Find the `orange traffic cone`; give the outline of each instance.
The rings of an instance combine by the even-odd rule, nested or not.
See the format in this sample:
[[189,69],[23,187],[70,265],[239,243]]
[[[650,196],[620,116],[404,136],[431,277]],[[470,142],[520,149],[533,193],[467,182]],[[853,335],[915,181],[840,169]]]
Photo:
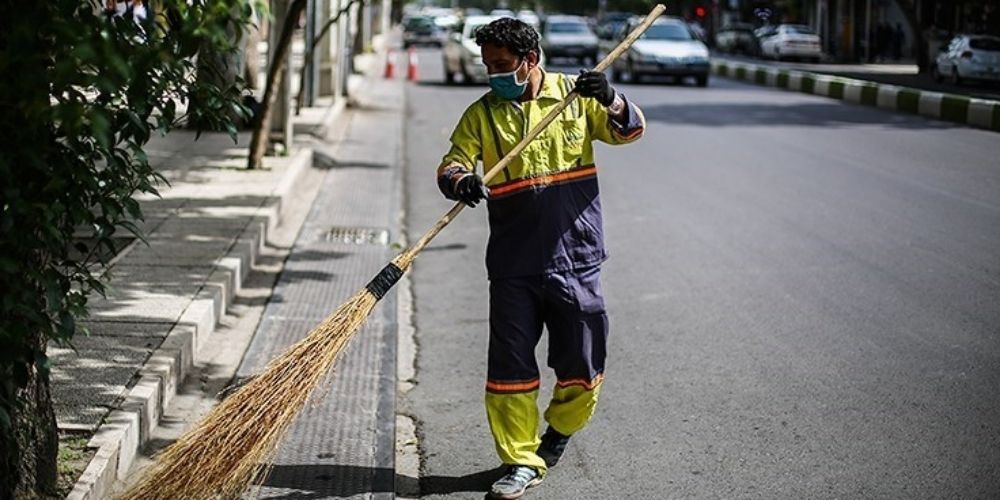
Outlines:
[[386,53],[386,60],[384,72],[384,79],[390,79],[394,78],[394,58],[393,49],[389,48]]
[[410,81],[416,81],[418,78],[418,69],[417,71],[418,62],[417,53],[413,47],[410,47],[408,51],[408,56],[407,79]]

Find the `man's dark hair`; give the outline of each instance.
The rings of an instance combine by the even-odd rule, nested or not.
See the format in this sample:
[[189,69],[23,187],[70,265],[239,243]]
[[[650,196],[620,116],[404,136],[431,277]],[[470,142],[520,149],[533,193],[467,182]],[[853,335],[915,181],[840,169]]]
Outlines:
[[518,19],[504,17],[493,21],[479,29],[475,35],[475,41],[477,45],[482,46],[486,44],[490,44],[505,48],[519,57],[523,57],[532,51],[540,52],[539,45],[539,35],[533,27]]

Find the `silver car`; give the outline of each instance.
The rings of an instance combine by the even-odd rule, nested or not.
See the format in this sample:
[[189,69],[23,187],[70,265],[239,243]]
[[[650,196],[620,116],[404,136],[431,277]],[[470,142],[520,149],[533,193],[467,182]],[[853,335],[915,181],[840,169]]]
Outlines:
[[577,16],[553,15],[545,18],[541,25],[541,45],[543,51],[549,59],[566,58],[574,59],[584,65],[588,65],[596,61],[598,49],[598,39],[589,26],[584,18]]
[[[710,67],[709,51],[706,45],[696,38],[684,21],[676,18],[660,18],[641,36],[627,53],[612,63],[612,78],[617,81],[622,81],[624,74],[628,74],[631,81],[638,81],[647,76],[667,76],[681,79],[692,76],[700,87],[708,86]],[[604,47],[603,53],[607,53],[634,29],[641,19],[633,19],[624,28],[620,30],[614,40],[610,40]]]
[[1000,37],[983,35],[958,35],[941,51],[932,67],[932,73],[936,81],[942,81],[947,77],[953,84],[959,84],[967,80],[974,80],[1000,82]]
[[444,45],[443,54],[443,63],[446,83],[454,83],[458,74],[462,75],[464,83],[479,82],[484,82],[488,80],[487,70],[482,60],[480,47],[475,43],[475,35],[477,30],[499,17],[482,15],[484,16],[470,16],[451,33]]

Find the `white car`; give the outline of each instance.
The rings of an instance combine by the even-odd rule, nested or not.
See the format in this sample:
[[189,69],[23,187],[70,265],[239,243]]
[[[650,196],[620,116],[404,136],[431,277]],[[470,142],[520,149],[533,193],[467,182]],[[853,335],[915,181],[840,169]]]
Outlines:
[[932,68],[932,73],[936,81],[942,81],[947,77],[955,84],[960,84],[965,80],[1000,81],[1000,37],[981,35],[958,35],[939,54]]
[[804,25],[782,24],[775,28],[761,29],[757,31],[759,39],[761,56],[779,60],[790,58],[799,58],[808,60],[812,62],[819,62],[823,56],[820,37],[810,28]]
[[496,16],[468,16],[449,37],[443,47],[443,63],[446,83],[454,83],[458,74],[462,75],[464,83],[479,82],[484,82],[488,80],[488,73],[481,57],[481,49],[475,42],[475,35],[479,28],[498,18]]
[[517,14],[517,19],[518,19],[538,30],[540,26],[540,19],[533,11],[529,10],[520,10]]
[[[709,50],[705,44],[696,38],[685,21],[675,18],[659,18],[635,43],[629,51],[612,63],[612,78],[617,81],[622,81],[624,74],[628,74],[631,81],[639,82],[644,76],[668,76],[677,78],[694,77],[699,86],[707,86],[709,80],[710,64]],[[642,19],[633,19],[628,22],[612,40],[607,40],[598,57],[603,57],[635,28]]]

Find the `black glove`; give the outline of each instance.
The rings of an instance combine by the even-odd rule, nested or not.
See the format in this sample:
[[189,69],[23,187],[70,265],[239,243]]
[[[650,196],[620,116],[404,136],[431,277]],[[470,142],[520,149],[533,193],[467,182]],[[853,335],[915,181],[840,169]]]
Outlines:
[[603,72],[587,71],[582,70],[576,81],[576,89],[581,97],[590,97],[595,99],[606,107],[613,103],[616,93],[612,86],[609,83],[606,76]]
[[480,176],[476,174],[470,174],[461,178],[457,183],[454,189],[454,194],[457,199],[470,207],[475,207],[481,200],[486,199],[489,195],[489,189],[484,185]]

